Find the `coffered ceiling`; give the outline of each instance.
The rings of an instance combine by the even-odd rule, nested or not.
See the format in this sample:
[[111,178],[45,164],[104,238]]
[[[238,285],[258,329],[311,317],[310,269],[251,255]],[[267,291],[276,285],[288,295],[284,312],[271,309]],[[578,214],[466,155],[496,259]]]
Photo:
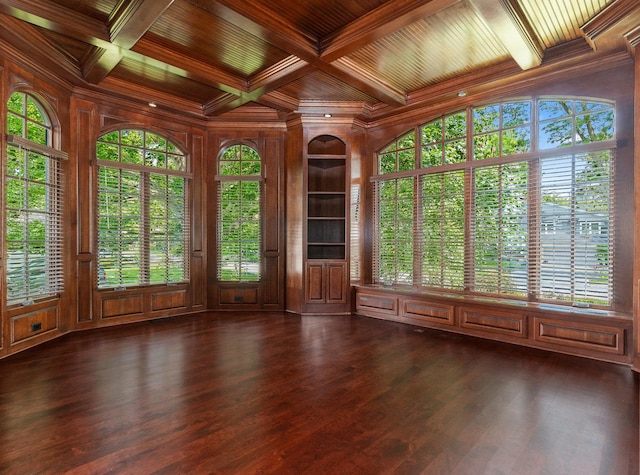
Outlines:
[[402,109],[428,90],[465,78],[476,78],[494,70],[522,71],[538,67],[563,50],[583,51],[633,50],[640,42],[640,1],[634,0],[150,0],[0,0],[0,40],[12,43],[29,56],[33,62],[56,71],[73,85],[157,103],[159,107],[182,110],[191,114],[214,117],[256,105],[281,114],[321,112],[348,113],[371,118],[383,111]]

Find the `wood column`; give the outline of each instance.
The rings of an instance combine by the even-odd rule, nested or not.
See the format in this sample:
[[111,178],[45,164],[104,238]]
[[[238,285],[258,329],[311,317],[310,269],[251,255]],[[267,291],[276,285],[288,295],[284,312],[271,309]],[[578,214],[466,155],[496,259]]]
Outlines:
[[634,218],[634,231],[633,298],[633,332],[632,345],[633,359],[632,368],[636,371],[640,372],[640,119],[640,46],[635,51],[634,95],[634,197],[635,201]]

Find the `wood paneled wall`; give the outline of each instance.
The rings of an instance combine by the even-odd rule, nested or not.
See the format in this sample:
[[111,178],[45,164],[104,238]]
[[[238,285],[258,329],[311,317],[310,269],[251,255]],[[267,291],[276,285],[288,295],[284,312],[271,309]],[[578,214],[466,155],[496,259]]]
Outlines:
[[[285,131],[283,126],[261,131],[248,128],[216,128],[210,132],[209,146],[207,150],[204,170],[207,185],[206,198],[209,208],[206,215],[208,259],[206,263],[207,293],[209,308],[235,310],[282,310],[284,306],[285,249],[284,245],[285,237],[284,204],[285,193],[284,184],[284,147]],[[217,169],[217,160],[221,152],[229,146],[242,143],[247,144],[256,150],[262,159],[263,167],[263,222],[262,237],[263,241],[262,270],[262,278],[260,282],[250,283],[239,283],[219,282],[216,275],[217,223],[215,218],[218,188],[215,178]]]
[[633,243],[634,249],[632,263],[633,261],[633,281],[632,285],[633,291],[634,326],[633,339],[633,368],[640,373],[640,48],[636,48],[635,55],[635,73],[633,81],[634,95],[634,137],[636,137],[634,144],[635,149],[634,186],[633,201],[635,206]]
[[[5,118],[7,97],[19,87],[37,93],[49,106],[59,126],[60,147],[70,154],[65,166],[66,193],[65,290],[59,298],[36,303],[32,306],[10,308],[1,301],[0,358],[71,331],[213,309],[293,310],[302,308],[302,293],[299,275],[303,272],[302,249],[298,238],[302,228],[299,201],[302,151],[308,129],[303,119],[292,118],[253,123],[247,118],[226,122],[223,117],[213,120],[142,107],[122,97],[104,95],[66,82],[51,71],[43,71],[41,66],[10,46],[0,43],[0,52],[5,53],[0,60],[0,115]],[[192,191],[191,282],[176,286],[154,286],[132,289],[98,291],[96,283],[95,140],[103,131],[116,126],[144,128],[165,134],[188,151],[193,174]],[[573,62],[570,67],[548,66],[507,78],[498,78],[493,85],[461,99],[454,94],[448,99],[415,107],[409,106],[379,120],[349,128],[354,162],[358,164],[358,180],[362,187],[361,216],[361,284],[371,283],[372,190],[369,178],[373,173],[373,154],[399,134],[438,115],[469,105],[514,95],[565,94],[610,98],[617,101],[619,201],[616,258],[616,312],[633,314],[633,325],[621,325],[625,334],[617,337],[628,346],[618,362],[634,361],[634,368],[640,370],[640,265],[637,260],[640,255],[640,196],[638,163],[640,148],[633,135],[640,136],[640,127],[634,119],[640,115],[640,72],[638,52],[634,63],[628,54],[617,53],[585,63]],[[233,141],[253,144],[265,161],[264,276],[260,284],[236,285],[216,282],[216,210],[215,161],[222,147]],[[448,313],[457,315],[460,329],[483,325],[484,319],[469,306]],[[544,315],[540,316],[540,341],[553,339]],[[441,311],[410,306],[405,311],[427,312],[430,319],[442,319]],[[331,130],[330,122],[318,125],[322,119],[314,119],[313,130]],[[3,166],[6,158],[6,137],[0,139]]]

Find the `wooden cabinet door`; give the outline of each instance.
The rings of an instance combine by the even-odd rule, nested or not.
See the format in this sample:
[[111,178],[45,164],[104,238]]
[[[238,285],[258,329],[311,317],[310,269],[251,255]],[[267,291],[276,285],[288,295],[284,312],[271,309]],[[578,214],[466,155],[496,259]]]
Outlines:
[[307,303],[329,303],[334,304],[338,303],[343,304],[347,302],[347,281],[346,283],[347,269],[346,262],[307,262],[306,271],[305,299]]
[[305,296],[306,303],[325,303],[325,280],[324,263],[321,262],[317,263],[308,262],[306,268],[306,274],[305,279],[306,283]]
[[326,277],[326,303],[347,303],[347,293],[346,270],[347,269],[346,262],[328,262],[325,267]]

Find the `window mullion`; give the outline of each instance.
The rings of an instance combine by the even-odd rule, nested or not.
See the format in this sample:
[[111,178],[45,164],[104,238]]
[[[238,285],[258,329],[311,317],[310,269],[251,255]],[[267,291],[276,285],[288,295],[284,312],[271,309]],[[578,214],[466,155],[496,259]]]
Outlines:
[[540,242],[542,230],[540,229],[542,220],[541,211],[541,183],[540,160],[529,161],[528,209],[529,246],[528,259],[528,297],[529,301],[537,301],[540,295],[541,257],[542,246]]

